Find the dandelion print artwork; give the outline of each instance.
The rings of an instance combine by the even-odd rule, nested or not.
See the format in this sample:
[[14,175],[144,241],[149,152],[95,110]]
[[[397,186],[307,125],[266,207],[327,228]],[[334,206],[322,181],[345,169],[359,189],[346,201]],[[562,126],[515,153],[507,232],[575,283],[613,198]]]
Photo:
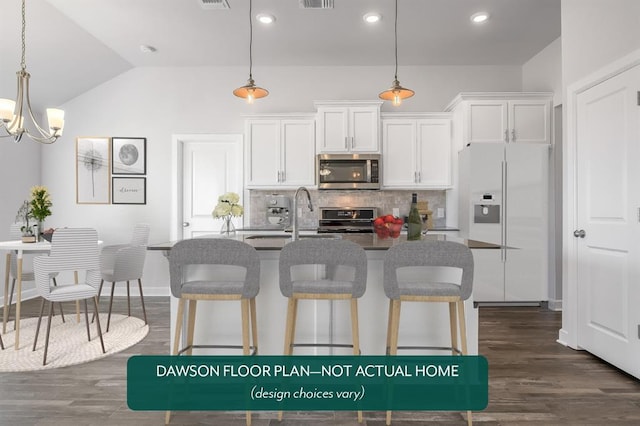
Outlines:
[[76,143],[76,186],[77,203],[108,204],[110,200],[110,177],[109,173],[110,165],[109,149],[110,141],[109,137],[78,137]]

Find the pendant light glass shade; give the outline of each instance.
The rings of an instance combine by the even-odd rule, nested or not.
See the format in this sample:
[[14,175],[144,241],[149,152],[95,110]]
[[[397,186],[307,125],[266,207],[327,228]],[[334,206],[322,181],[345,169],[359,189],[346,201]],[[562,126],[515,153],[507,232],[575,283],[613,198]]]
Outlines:
[[379,94],[379,98],[384,100],[391,101],[394,106],[400,105],[403,99],[411,97],[416,93],[412,90],[401,86],[397,78],[398,60],[397,37],[397,20],[398,0],[395,0],[395,24],[394,28],[395,52],[395,73],[394,80],[391,87]]
[[252,0],[250,0],[249,11],[250,34],[249,53],[249,59],[250,63],[249,72],[249,79],[247,80],[247,84],[238,88],[233,91],[234,95],[241,98],[246,99],[248,104],[252,104],[255,99],[266,97],[269,93],[266,89],[256,86],[252,76],[252,42],[253,38],[252,29]]

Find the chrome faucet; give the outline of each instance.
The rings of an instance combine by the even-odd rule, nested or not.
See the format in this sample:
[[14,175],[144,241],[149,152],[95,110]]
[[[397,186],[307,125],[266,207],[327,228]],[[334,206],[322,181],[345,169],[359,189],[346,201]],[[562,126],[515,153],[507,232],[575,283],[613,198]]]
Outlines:
[[301,191],[307,192],[306,193],[308,201],[308,206],[310,211],[313,211],[313,207],[310,194],[306,187],[299,187],[296,191],[293,200],[292,230],[292,241],[295,241],[299,239],[298,218],[298,196]]

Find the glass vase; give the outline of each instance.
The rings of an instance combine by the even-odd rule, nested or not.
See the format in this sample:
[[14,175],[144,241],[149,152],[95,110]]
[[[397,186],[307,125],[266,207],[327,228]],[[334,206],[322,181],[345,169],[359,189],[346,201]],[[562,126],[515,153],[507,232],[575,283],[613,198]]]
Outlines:
[[36,237],[36,242],[40,242],[44,241],[42,234],[44,230],[43,223],[44,222],[38,221],[36,225],[34,225],[34,234]]
[[220,234],[227,235],[234,235],[236,232],[235,226],[231,220],[231,216],[227,216],[223,218],[223,224],[221,229]]

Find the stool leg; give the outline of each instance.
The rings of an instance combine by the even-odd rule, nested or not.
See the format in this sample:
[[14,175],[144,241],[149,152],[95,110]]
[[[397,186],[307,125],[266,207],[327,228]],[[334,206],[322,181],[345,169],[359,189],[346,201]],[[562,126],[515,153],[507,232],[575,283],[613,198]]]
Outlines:
[[[295,334],[295,326],[297,310],[297,300],[293,297],[289,297],[288,300],[287,313],[285,331],[285,338],[283,354],[286,355],[291,355],[293,351],[292,345]],[[278,421],[282,421],[283,415],[283,411],[278,411]]]
[[[182,330],[184,309],[185,299],[180,298],[178,302],[178,307],[176,321],[176,326],[174,340],[174,344],[172,354],[177,356],[179,349],[179,344]],[[169,424],[171,415],[171,411],[167,411],[165,415],[165,424]]]
[[291,330],[290,341],[291,347],[290,345],[290,350],[289,354],[292,355],[293,353],[293,346],[295,342],[295,338],[297,321],[297,310],[299,301],[300,300],[296,298],[294,299],[293,310],[293,321]]
[[256,306],[256,302],[254,297],[250,301],[250,314],[251,322],[252,340],[255,354],[258,354],[258,338],[257,325]]
[[456,350],[458,347],[457,326],[456,313],[456,302],[449,302],[450,326],[451,339],[452,355],[456,355]]
[[[398,337],[400,314],[401,305],[401,301],[399,300],[392,300],[390,310],[391,317],[390,322],[391,334],[389,340],[390,346],[389,351],[389,355],[397,355]],[[388,410],[386,413],[386,425],[391,425],[391,419],[392,411]]]
[[389,355],[390,351],[391,337],[391,333],[392,327],[391,329],[392,320],[393,308],[392,310],[393,304],[393,300],[389,299],[388,320],[387,330],[386,343],[386,350],[384,354]]
[[[250,353],[250,313],[249,300],[242,298],[241,301],[241,313],[242,333],[243,355],[248,356]],[[246,410],[246,425],[249,426],[251,425],[251,412]]]
[[[458,318],[460,329],[461,351],[463,355],[467,355],[467,346],[466,329],[466,325],[464,307],[464,301],[457,301]],[[471,411],[467,411],[467,422],[469,426],[473,425],[472,424],[472,415]]]
[[291,297],[288,299],[287,314],[285,330],[285,338],[283,354],[286,355],[292,355],[292,341],[294,332],[296,312],[296,299]]
[[[351,302],[351,321],[352,329],[353,351],[353,355],[360,355],[359,336],[358,310],[357,305],[357,299],[352,297]],[[358,418],[358,423],[362,423],[363,419],[362,411],[358,410],[357,414]]]
[[187,345],[189,348],[186,355],[192,355],[192,350],[194,334],[197,300],[189,300],[188,315],[187,341]]

